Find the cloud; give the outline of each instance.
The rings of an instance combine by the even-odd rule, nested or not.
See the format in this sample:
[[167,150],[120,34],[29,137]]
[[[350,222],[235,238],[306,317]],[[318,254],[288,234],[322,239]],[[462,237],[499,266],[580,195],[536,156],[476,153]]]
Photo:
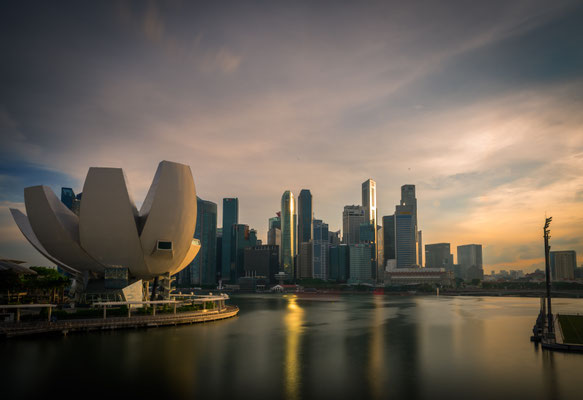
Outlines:
[[[370,176],[378,182],[379,216],[393,213],[402,183],[417,184],[420,220],[425,242],[483,243],[486,263],[536,264],[540,217],[546,210],[556,216],[556,237],[582,236],[576,199],[580,200],[583,145],[581,50],[575,45],[580,29],[574,22],[583,11],[569,2],[551,5],[544,1],[498,2],[473,4],[411,4],[384,2],[323,7],[313,3],[274,4],[234,3],[225,8],[211,5],[127,2],[117,5],[118,20],[110,21],[116,10],[106,3],[91,4],[89,9],[46,10],[46,16],[26,15],[38,30],[24,30],[20,24],[26,13],[10,15],[1,40],[8,62],[0,64],[0,117],[5,162],[0,180],[11,201],[21,201],[23,187],[33,181],[80,189],[89,166],[124,167],[136,200],[143,198],[160,160],[168,159],[192,165],[199,196],[221,204],[222,197],[239,196],[241,221],[255,227],[264,238],[267,218],[279,209],[282,191],[312,189],[315,214],[338,230],[344,204],[360,204],[360,184]],[[78,15],[91,15],[83,25],[76,23]]]
[[201,64],[201,70],[204,72],[212,72],[217,70],[226,74],[231,74],[235,72],[239,67],[243,58],[234,54],[230,51],[224,48],[220,48],[217,52],[214,52],[205,56]]

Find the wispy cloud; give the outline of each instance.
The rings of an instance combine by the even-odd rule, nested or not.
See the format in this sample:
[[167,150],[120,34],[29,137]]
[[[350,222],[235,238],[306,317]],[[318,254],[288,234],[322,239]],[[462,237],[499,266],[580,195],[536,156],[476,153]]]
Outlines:
[[[90,165],[124,167],[136,201],[144,196],[161,158],[191,164],[200,196],[221,204],[221,197],[239,196],[241,221],[256,227],[264,238],[267,218],[278,210],[283,190],[312,189],[315,214],[339,230],[343,205],[360,203],[360,183],[370,176],[377,181],[380,214],[393,213],[402,183],[417,184],[420,220],[425,242],[483,243],[487,265],[536,265],[539,261],[540,221],[546,211],[555,216],[555,238],[580,237],[583,137],[581,51],[576,39],[581,30],[575,22],[583,11],[575,2],[502,1],[476,4],[413,4],[378,2],[327,7],[313,3],[274,4],[234,3],[227,8],[190,3],[126,2],[114,9],[98,2],[89,10],[72,8],[65,17],[50,9],[44,17],[26,16],[39,25],[39,31],[23,31],[19,24],[5,24],[1,43],[11,61],[0,66],[0,122],[3,138],[3,156],[18,169],[4,174],[17,194],[31,181],[22,174],[55,184],[72,185],[78,192]],[[78,26],[73,15],[94,15],[85,26]],[[562,243],[583,253],[580,241]],[[44,175],[41,170],[60,171],[63,175]],[[17,13],[10,18],[16,22],[25,17]],[[58,19],[60,26],[45,25]],[[95,34],[102,25],[110,29]]]

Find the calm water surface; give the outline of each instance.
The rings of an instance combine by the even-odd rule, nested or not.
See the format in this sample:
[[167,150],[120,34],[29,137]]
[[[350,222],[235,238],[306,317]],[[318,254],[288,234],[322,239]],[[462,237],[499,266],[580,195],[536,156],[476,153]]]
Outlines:
[[[0,342],[1,365],[0,369],[2,398],[33,398],[57,392],[62,396],[77,398],[96,397],[106,398],[115,394],[169,398],[329,398],[333,399],[380,398],[436,399],[445,398],[489,399],[493,398],[582,399],[583,354],[550,353],[537,348],[529,339],[539,304],[539,299],[513,298],[344,296],[334,301],[301,300],[289,295],[240,295],[231,300],[242,308],[238,318],[223,321],[179,327],[83,334],[64,337],[8,340]],[[557,299],[554,304],[555,310],[566,312],[583,312],[583,299]]]

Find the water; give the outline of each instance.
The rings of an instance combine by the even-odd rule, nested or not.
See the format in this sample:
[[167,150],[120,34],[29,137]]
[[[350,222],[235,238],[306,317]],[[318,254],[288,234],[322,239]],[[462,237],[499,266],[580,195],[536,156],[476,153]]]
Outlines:
[[[542,350],[528,340],[538,311],[539,300],[522,298],[424,297],[395,297],[359,295],[337,297],[337,301],[314,301],[297,299],[290,295],[249,295],[233,297],[231,302],[241,307],[240,317],[224,321],[178,327],[72,335],[68,337],[15,339],[0,342],[1,365],[0,369],[2,398],[31,398],[58,392],[60,396],[90,398],[118,395],[172,398],[202,398],[307,399],[312,398],[353,399],[357,398],[462,399],[522,398],[535,399],[581,399],[580,389],[583,376],[583,354],[552,353]],[[583,299],[556,299],[552,307],[559,312],[583,312]]]

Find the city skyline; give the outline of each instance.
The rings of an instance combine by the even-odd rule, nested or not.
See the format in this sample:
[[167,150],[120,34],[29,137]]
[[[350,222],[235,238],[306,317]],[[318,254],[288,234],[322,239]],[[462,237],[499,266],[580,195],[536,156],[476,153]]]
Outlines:
[[583,102],[583,56],[579,41],[583,6],[574,2],[525,1],[466,5],[447,3],[425,7],[397,3],[326,6],[300,3],[283,8],[233,4],[231,11],[188,4],[131,3],[40,6],[36,12],[15,4],[2,15],[2,50],[0,108],[0,255],[48,265],[21,236],[8,211],[10,206],[24,211],[22,188],[43,183],[59,194],[61,187],[70,187],[78,194],[90,165],[123,167],[132,186],[128,189],[135,199],[144,198],[157,162],[164,159],[189,164],[197,177],[196,188],[201,198],[218,204],[217,221],[222,221],[222,198],[239,198],[239,222],[257,230],[258,238],[267,243],[265,221],[280,210],[281,194],[288,189],[296,195],[306,187],[313,194],[313,213],[334,231],[341,228],[344,205],[361,204],[361,183],[370,177],[376,182],[377,220],[393,213],[402,185],[415,184],[423,244],[450,243],[453,254],[458,245],[482,243],[486,274],[493,270],[542,268],[541,226],[545,214],[553,217],[552,251],[573,250],[583,255]]

